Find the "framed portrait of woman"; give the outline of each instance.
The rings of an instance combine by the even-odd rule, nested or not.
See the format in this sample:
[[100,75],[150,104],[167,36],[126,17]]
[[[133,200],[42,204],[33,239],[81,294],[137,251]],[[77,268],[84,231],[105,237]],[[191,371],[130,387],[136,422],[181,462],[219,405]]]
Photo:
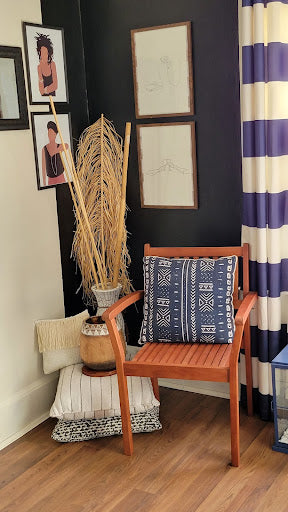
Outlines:
[[[31,113],[36,168],[37,182],[38,189],[41,190],[67,183],[68,179],[72,181],[71,175],[67,176],[64,170],[62,159],[63,158],[66,164],[65,168],[69,169],[67,162],[63,145],[60,138],[53,114],[47,113]],[[72,149],[71,124],[70,114],[58,114],[57,116],[66,151],[69,154]]]
[[24,22],[22,22],[26,62],[29,88],[29,97],[31,105],[38,104],[49,103],[49,95],[52,95],[54,103],[69,103],[68,93],[66,65],[64,38],[64,32],[62,28],[56,28]]

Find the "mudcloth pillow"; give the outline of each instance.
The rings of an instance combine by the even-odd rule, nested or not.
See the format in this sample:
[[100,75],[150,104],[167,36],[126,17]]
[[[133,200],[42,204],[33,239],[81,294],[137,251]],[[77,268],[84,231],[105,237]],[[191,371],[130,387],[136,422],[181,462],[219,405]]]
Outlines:
[[[98,438],[115,435],[120,435],[122,432],[121,416],[96,419],[83,419],[72,421],[59,420],[54,428],[51,436],[55,441],[62,442],[70,442],[85,441]],[[150,410],[143,412],[131,414],[131,425],[133,433],[150,432],[161,429],[162,426],[159,420],[159,405]]]
[[235,329],[233,303],[234,276],[237,260],[237,256],[223,257],[216,260],[208,259],[169,259],[161,257],[147,256],[144,260],[144,317],[140,337],[140,343],[155,342],[191,343],[195,342],[212,343],[232,343]]

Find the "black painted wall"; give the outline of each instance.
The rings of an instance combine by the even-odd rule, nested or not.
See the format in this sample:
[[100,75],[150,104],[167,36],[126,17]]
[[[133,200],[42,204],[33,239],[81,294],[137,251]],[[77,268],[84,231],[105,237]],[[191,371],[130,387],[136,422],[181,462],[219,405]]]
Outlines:
[[[57,27],[64,27],[69,97],[69,105],[62,108],[56,104],[57,112],[71,112],[72,130],[74,149],[76,149],[78,139],[83,130],[89,125],[89,119],[86,84],[86,79],[83,46],[80,8],[78,0],[49,0],[41,0],[43,25]],[[74,220],[73,205],[68,185],[67,184],[56,187],[57,208],[59,229],[65,308],[66,317],[83,310],[82,295],[76,292],[81,281],[80,274],[76,275],[76,264],[70,257],[74,226]]]
[[[102,112],[113,121],[119,133],[124,134],[125,121],[132,121],[133,128],[128,172],[127,202],[131,211],[128,215],[127,224],[130,233],[129,246],[132,259],[130,274],[136,289],[143,287],[142,267],[143,247],[145,241],[155,245],[236,245],[240,243],[241,209],[241,174],[238,39],[237,0],[176,0],[107,0],[100,2],[89,0],[80,0],[82,20],[89,110],[91,122],[97,119]],[[130,29],[173,23],[183,21],[192,21],[192,46],[194,77],[195,111],[196,133],[199,203],[199,210],[141,209],[140,202],[136,139],[136,123],[134,105],[133,82],[130,36]],[[133,343],[137,336],[134,329],[135,311],[131,311],[128,320]],[[170,118],[174,121],[190,119],[180,118]]]
[[[125,121],[132,121],[132,133],[128,173],[127,202],[130,209],[127,219],[127,226],[130,234],[128,243],[132,260],[130,274],[136,289],[143,287],[142,268],[143,245],[146,241],[156,245],[236,245],[240,243],[241,211],[241,176],[238,38],[237,0],[176,0],[107,0],[103,1],[80,0],[80,7],[85,58],[85,75],[82,61],[79,13],[76,8],[77,0],[70,1],[68,10],[66,0],[43,0],[43,22],[56,26],[63,26],[65,30],[69,86],[73,99],[71,111],[76,136],[87,120],[82,94],[87,84],[90,123],[94,122],[102,112],[113,121],[118,132],[124,136]],[[136,139],[136,123],[134,105],[132,64],[130,41],[130,29],[172,23],[191,20],[192,32],[195,109],[196,132],[199,210],[175,210],[141,209],[140,199]],[[79,282],[75,278],[75,266],[69,259],[73,229],[67,195],[60,186],[57,192],[64,284],[66,315],[80,310],[81,295],[74,295]],[[135,315],[135,309],[127,317],[133,344],[136,339],[135,319],[139,325],[141,315]],[[191,119],[178,117],[170,120],[177,121]],[[76,107],[77,100],[82,101],[81,106]]]

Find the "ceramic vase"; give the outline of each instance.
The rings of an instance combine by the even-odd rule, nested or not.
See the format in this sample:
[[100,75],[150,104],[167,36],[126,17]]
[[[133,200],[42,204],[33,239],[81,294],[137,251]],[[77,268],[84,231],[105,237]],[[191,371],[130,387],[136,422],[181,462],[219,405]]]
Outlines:
[[[122,284],[118,284],[116,288],[112,288],[104,290],[96,287],[95,285],[91,287],[91,289],[96,297],[98,309],[97,307],[96,315],[101,317],[105,310],[115,303],[119,298],[120,293],[122,288]],[[124,335],[125,331],[124,319],[121,313],[117,316],[117,318]]]

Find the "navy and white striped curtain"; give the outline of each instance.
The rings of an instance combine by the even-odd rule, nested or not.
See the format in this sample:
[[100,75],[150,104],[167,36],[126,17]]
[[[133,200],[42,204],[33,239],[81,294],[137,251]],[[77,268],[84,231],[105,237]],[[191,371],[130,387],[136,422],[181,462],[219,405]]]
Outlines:
[[[242,137],[243,209],[242,242],[250,243],[250,288],[258,292],[258,300],[257,307],[251,316],[253,371],[253,385],[261,418],[268,419],[271,415],[271,399],[272,391],[270,362],[287,342],[288,296],[288,0],[239,0],[239,47]],[[240,383],[245,384],[245,375],[243,370]],[[243,369],[243,355],[241,355],[241,369]]]

